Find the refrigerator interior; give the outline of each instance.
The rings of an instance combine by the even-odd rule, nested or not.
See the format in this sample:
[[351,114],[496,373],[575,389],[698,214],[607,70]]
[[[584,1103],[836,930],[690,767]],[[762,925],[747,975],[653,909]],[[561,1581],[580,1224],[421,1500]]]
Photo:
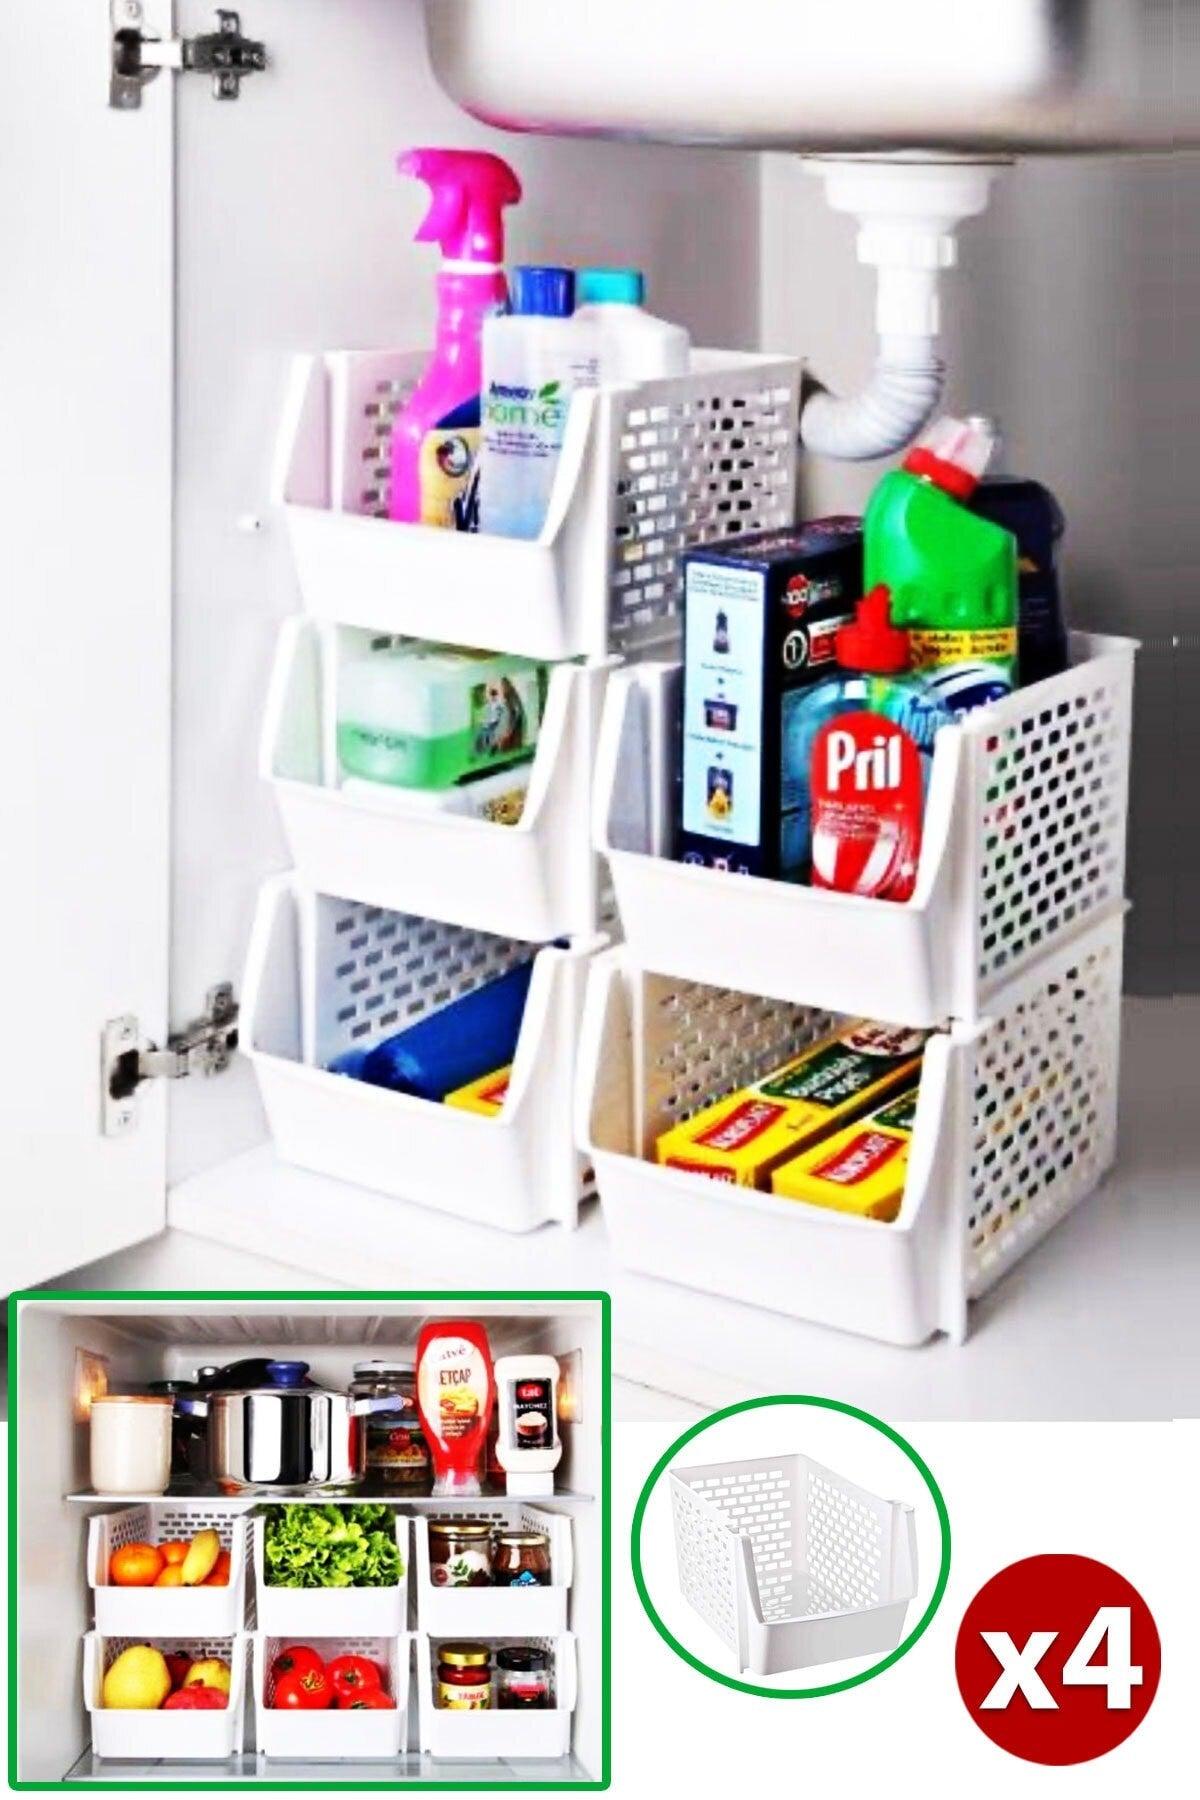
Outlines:
[[[106,1358],[110,1389],[193,1373],[194,1367],[263,1352],[311,1362],[315,1378],[332,1387],[348,1386],[354,1361],[411,1348],[425,1320],[467,1316],[484,1322],[494,1357],[519,1351],[553,1354],[568,1365],[571,1419],[560,1418],[564,1448],[552,1498],[538,1503],[569,1518],[574,1556],[567,1625],[576,1642],[578,1686],[569,1757],[553,1760],[447,1762],[419,1753],[415,1711],[416,1679],[410,1685],[409,1750],[398,1761],[357,1764],[363,1780],[586,1780],[598,1777],[603,1761],[604,1350],[601,1305],[596,1300],[442,1303],[436,1298],[393,1301],[271,1298],[179,1301],[98,1297],[88,1299],[22,1302],[13,1349],[20,1454],[15,1501],[19,1568],[17,1666],[18,1769],[21,1779],[52,1782],[66,1777],[135,1783],[145,1778],[329,1780],[332,1764],[265,1761],[254,1749],[254,1709],[246,1693],[246,1753],[229,1764],[150,1764],[93,1758],[82,1694],[82,1642],[93,1621],[84,1554],[90,1516],[130,1504],[127,1498],[102,1502],[88,1486],[88,1425],[77,1416],[77,1353],[84,1350]],[[403,1509],[428,1516],[444,1504],[429,1498],[403,1501]],[[520,1510],[524,1502],[489,1497],[483,1504]],[[357,1766],[342,1762],[349,1779]]]

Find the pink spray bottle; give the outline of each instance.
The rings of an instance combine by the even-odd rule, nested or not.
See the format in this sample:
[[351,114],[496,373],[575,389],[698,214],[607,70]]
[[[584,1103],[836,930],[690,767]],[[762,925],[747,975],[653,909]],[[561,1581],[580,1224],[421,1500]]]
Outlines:
[[481,336],[485,318],[507,307],[508,293],[503,267],[503,208],[521,199],[520,181],[508,164],[492,153],[419,147],[398,158],[399,171],[427,182],[433,198],[415,240],[439,242],[444,258],[437,280],[438,314],[434,354],[408,403],[395,422],[392,433],[390,515],[393,520],[468,530],[476,528],[476,467],[480,424]]

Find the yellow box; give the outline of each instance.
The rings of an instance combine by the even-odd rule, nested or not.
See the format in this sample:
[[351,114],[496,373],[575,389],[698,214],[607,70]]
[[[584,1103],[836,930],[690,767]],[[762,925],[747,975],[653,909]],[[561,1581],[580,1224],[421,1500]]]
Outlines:
[[508,1093],[512,1064],[478,1079],[455,1090],[445,1096],[444,1104],[494,1118],[501,1111]]
[[735,1092],[661,1135],[656,1145],[657,1163],[737,1185],[766,1188],[773,1170],[872,1107],[916,1075],[927,1033],[858,1021],[830,1035],[754,1085]]
[[914,1085],[868,1115],[774,1169],[771,1181],[772,1192],[782,1197],[888,1222],[896,1219],[904,1194],[909,1149],[920,1087]]

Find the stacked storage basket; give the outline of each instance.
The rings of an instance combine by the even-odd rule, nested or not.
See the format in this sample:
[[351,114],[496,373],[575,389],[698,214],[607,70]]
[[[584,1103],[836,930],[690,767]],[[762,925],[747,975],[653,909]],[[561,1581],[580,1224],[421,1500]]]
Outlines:
[[[417,1686],[422,1751],[433,1756],[464,1760],[500,1758],[515,1761],[562,1757],[569,1754],[577,1677],[575,1639],[567,1629],[569,1596],[573,1578],[571,1522],[566,1515],[525,1502],[518,1508],[489,1501],[456,1503],[449,1509],[461,1519],[484,1520],[546,1534],[549,1543],[550,1583],[544,1586],[439,1586],[432,1580],[426,1518],[416,1518]],[[436,1705],[438,1649],[441,1643],[468,1640],[493,1650],[514,1642],[544,1649],[550,1669],[551,1704],[545,1708],[453,1710]]]
[[[390,424],[425,363],[423,353],[366,352],[300,359],[289,394],[274,485],[287,521],[305,616],[288,622],[281,636],[262,735],[261,770],[275,791],[296,870],[261,893],[243,988],[244,1037],[279,1151],[287,1160],[437,1209],[520,1232],[552,1219],[573,1226],[589,1172],[572,1131],[575,1060],[588,960],[602,944],[599,863],[590,837],[592,774],[602,706],[612,666],[669,639],[676,623],[679,550],[698,541],[787,523],[793,513],[799,366],[792,360],[700,351],[688,377],[576,394],[545,528],[536,542],[462,534],[387,519]],[[417,636],[556,662],[521,822],[510,827],[407,805],[402,793],[363,794],[340,786],[334,732],[338,665],[351,635],[364,633]],[[535,970],[507,1096],[499,1115],[487,1118],[375,1089],[327,1071],[330,1060],[347,1048],[366,1049],[532,955]]]
[[[227,1761],[243,1751],[248,1646],[247,1625],[254,1622],[248,1600],[249,1533],[246,1517],[198,1502],[165,1501],[133,1506],[88,1520],[87,1577],[93,1593],[94,1629],[85,1636],[83,1648],[83,1698],[91,1720],[93,1750],[97,1757],[146,1761]],[[197,1660],[209,1656],[229,1663],[231,1683],[227,1708],[215,1711],[106,1709],[101,1695],[105,1673],[124,1649],[144,1643]],[[187,1541],[203,1528],[214,1529],[232,1560],[226,1587],[166,1588],[115,1585],[108,1577],[113,1552],[130,1543]]]
[[[599,958],[591,977],[580,1052],[577,1135],[595,1166],[610,1236],[619,1259],[634,1270],[896,1343],[917,1344],[939,1331],[964,1338],[969,1301],[983,1294],[1099,1183],[1115,1156],[1125,841],[1133,649],[1128,640],[1074,636],[1070,669],[942,730],[937,736],[916,890],[907,904],[853,897],[670,861],[680,664],[647,663],[611,678],[597,759],[596,839],[609,864],[627,944]],[[662,1132],[773,1068],[846,1016],[930,1029],[902,1209],[892,1225],[791,1201],[653,1163]],[[647,795],[640,812],[627,803],[631,787]]]

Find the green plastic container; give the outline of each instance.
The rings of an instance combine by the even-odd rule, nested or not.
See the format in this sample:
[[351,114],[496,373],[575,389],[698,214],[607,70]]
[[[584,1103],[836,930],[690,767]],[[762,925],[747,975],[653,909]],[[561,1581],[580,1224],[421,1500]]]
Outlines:
[[503,654],[456,649],[420,642],[375,639],[346,654],[339,672],[337,744],[343,774],[404,788],[445,789],[477,773],[516,763],[532,756],[540,730],[548,679],[546,666]]
[[1016,538],[1008,531],[970,512],[966,505],[987,465],[995,439],[983,422],[947,419],[938,420],[898,469],[883,477],[870,498],[864,521],[865,587],[886,586],[890,593],[892,624],[910,633],[912,664],[954,711],[963,712],[1004,696],[1017,684],[1018,562]]

